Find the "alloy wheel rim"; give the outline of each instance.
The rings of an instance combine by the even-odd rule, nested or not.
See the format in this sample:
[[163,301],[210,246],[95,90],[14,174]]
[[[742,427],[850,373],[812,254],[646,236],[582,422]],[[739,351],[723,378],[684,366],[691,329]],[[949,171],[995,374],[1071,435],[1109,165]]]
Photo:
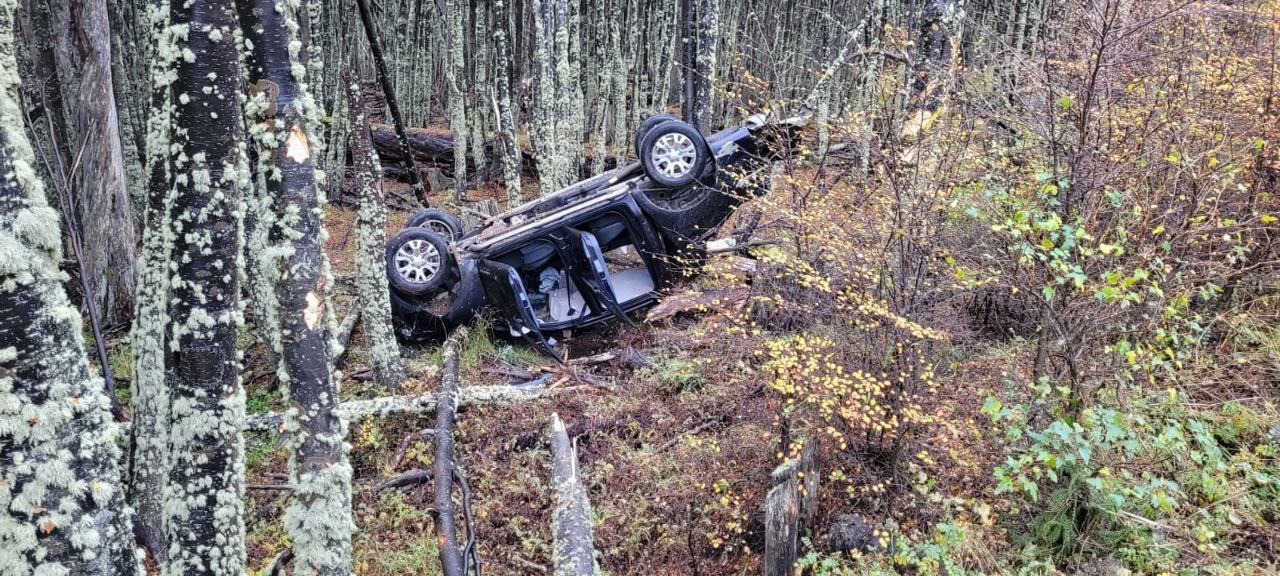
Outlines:
[[424,222],[425,227],[448,241],[453,240],[453,232],[449,226],[444,221],[432,219]]
[[684,134],[676,132],[662,135],[654,144],[651,155],[655,168],[663,175],[669,178],[680,178],[690,173],[697,156],[697,151],[692,140]]
[[405,242],[395,253],[395,265],[398,272],[406,281],[416,284],[425,284],[440,271],[442,258],[439,250],[431,243],[421,239],[412,239]]

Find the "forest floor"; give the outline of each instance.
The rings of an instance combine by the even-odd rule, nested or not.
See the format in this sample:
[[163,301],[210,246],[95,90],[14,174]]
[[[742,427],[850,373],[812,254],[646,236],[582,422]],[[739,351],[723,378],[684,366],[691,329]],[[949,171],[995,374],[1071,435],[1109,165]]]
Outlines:
[[[458,417],[458,450],[473,493],[479,554],[488,575],[549,573],[551,517],[550,460],[544,431],[553,411],[565,421],[577,446],[580,465],[597,521],[595,537],[602,567],[612,574],[742,574],[758,572],[763,539],[762,505],[771,470],[779,463],[779,397],[769,389],[746,342],[719,329],[716,311],[629,326],[608,324],[561,337],[569,359],[615,350],[639,352],[648,365],[604,363],[576,368],[589,377],[555,385],[565,389],[542,400],[513,405],[465,408]],[[821,489],[817,534],[836,513],[859,513],[874,527],[890,515],[905,534],[928,534],[932,517],[928,510],[942,496],[976,502],[971,495],[991,493],[991,469],[1002,456],[999,437],[987,432],[980,410],[987,391],[1001,384],[1001,366],[1028,364],[1009,358],[1023,354],[1017,347],[981,349],[970,357],[955,356],[944,368],[946,385],[923,407],[939,421],[914,457],[927,484],[888,499],[859,497],[883,487],[851,485]],[[434,414],[370,419],[354,424],[349,434],[355,478],[356,572],[369,575],[432,574],[438,565],[431,519],[430,485],[377,492],[377,484],[411,468],[430,468],[433,445],[414,434],[434,425]],[[289,544],[280,520],[289,494],[278,487],[285,481],[286,455],[275,432],[253,432],[247,438],[249,566],[262,571]],[[473,330],[463,349],[463,386],[510,384],[513,372],[549,369],[547,360],[520,345],[503,342],[482,329]],[[334,266],[336,315],[341,319],[351,307],[354,210],[333,205],[328,210],[329,254]],[[250,413],[280,409],[281,400],[259,344],[247,354],[246,388]],[[399,394],[431,394],[439,387],[439,347],[403,347],[410,377]],[[369,380],[358,329],[343,369],[342,397],[348,399],[386,395]],[[994,514],[975,506],[974,522],[993,526]],[[388,230],[398,230],[408,214],[392,213]]]

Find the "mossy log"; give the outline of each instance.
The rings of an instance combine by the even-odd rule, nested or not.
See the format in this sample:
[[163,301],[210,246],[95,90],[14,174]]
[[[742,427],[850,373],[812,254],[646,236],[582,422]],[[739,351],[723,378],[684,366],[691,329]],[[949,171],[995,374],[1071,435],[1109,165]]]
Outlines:
[[439,558],[444,576],[463,576],[462,555],[457,542],[458,535],[455,510],[452,495],[454,473],[456,468],[454,431],[459,389],[459,347],[467,332],[465,326],[456,330],[444,344],[443,357],[443,371],[436,409],[434,480],[435,507],[434,516]]
[[[435,411],[438,399],[435,394],[392,396],[344,402],[339,405],[337,411],[348,423],[372,417],[383,417],[402,414],[427,414]],[[501,405],[538,399],[549,393],[543,386],[529,387],[505,385],[462,387],[456,399],[460,408],[481,405]],[[273,411],[249,416],[245,422],[244,430],[264,430],[280,428],[282,417]]]

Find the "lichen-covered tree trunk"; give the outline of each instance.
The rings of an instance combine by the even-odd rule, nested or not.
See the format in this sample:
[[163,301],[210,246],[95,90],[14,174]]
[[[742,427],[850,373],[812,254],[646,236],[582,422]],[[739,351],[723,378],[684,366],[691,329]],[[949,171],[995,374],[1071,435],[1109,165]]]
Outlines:
[[535,122],[531,128],[538,157],[538,171],[542,196],[549,194],[568,186],[576,177],[582,151],[582,97],[575,67],[570,58],[572,25],[575,18],[567,0],[534,0],[533,5],[536,28],[535,36],[536,46],[534,57],[537,67],[537,88],[535,96]]
[[694,38],[695,52],[693,59],[695,66],[693,77],[692,121],[703,132],[710,130],[710,121],[713,113],[714,79],[717,63],[717,53],[719,38],[719,9],[718,0],[697,0]]
[[165,528],[169,549],[163,573],[174,576],[243,574],[245,561],[243,506],[243,440],[239,431],[245,414],[236,339],[242,320],[240,298],[243,192],[250,181],[238,84],[235,11],[231,3],[212,0],[190,0],[170,4],[170,19],[179,40],[172,78],[171,154],[173,260],[166,369],[172,372],[169,429],[169,474],[164,493]]
[[70,27],[55,33],[59,63],[65,89],[64,100],[70,102],[70,143],[75,171],[70,175],[82,247],[80,256],[89,275],[93,299],[106,325],[125,323],[132,315],[136,267],[134,213],[126,185],[118,119],[112,79],[111,37],[106,0],[58,0],[59,18]]
[[556,66],[557,92],[561,106],[559,126],[562,162],[566,164],[567,185],[578,179],[584,155],[584,136],[587,130],[584,98],[581,74],[581,4],[576,0],[560,0],[556,14]]
[[467,91],[470,114],[468,119],[471,132],[469,137],[473,168],[477,174],[485,174],[487,161],[485,144],[492,106],[489,94],[492,87],[489,78],[489,63],[493,57],[489,47],[489,40],[494,33],[490,26],[488,2],[479,2],[472,5],[472,40],[469,44],[471,50],[470,59],[472,71],[471,80],[471,89]]
[[296,5],[282,0],[258,0],[239,4],[242,32],[253,49],[247,58],[250,86],[246,114],[257,121],[249,130],[258,146],[259,170],[265,178],[275,220],[270,236],[271,265],[263,270],[274,275],[276,306],[280,331],[278,378],[287,385],[285,430],[289,433],[289,475],[294,494],[282,520],[292,541],[295,573],[339,576],[351,574],[351,469],[346,457],[345,424],[335,412],[338,391],[330,360],[331,356],[327,264],[324,252],[323,199],[317,187],[312,146],[316,103],[306,89],[306,67],[299,57],[301,42],[298,37]]
[[141,573],[133,549],[131,522],[120,479],[119,427],[113,422],[101,380],[90,375],[79,313],[71,306],[62,287],[59,214],[47,204],[44,187],[34,171],[34,154],[24,131],[17,95],[19,87],[14,40],[16,0],[0,0],[0,574],[51,574],[120,575]]
[[455,191],[458,201],[464,200],[467,186],[466,169],[467,114],[461,82],[465,75],[464,56],[464,44],[463,7],[459,7],[459,0],[444,0],[444,17],[447,23],[448,61],[445,68],[448,93],[447,105],[449,124],[454,139],[453,143]]
[[523,199],[520,177],[521,163],[521,152],[518,145],[516,120],[512,102],[511,76],[513,66],[508,34],[511,16],[507,0],[494,0],[493,6],[494,28],[494,46],[496,62],[495,77],[495,95],[498,110],[497,127],[499,154],[504,185],[507,191],[508,207],[513,207],[521,203]]
[[616,165],[622,165],[628,154],[628,143],[630,139],[627,120],[628,112],[627,84],[630,67],[634,61],[635,47],[623,44],[624,33],[628,35],[637,9],[632,7],[624,11],[623,6],[631,4],[626,0],[618,0],[611,14],[609,33],[610,52],[613,58],[610,75],[610,93],[613,116],[611,138]]
[[[146,198],[142,247],[138,263],[138,279],[131,339],[134,355],[131,388],[133,415],[129,496],[136,513],[135,533],[159,563],[166,557],[162,495],[167,478],[167,430],[169,403],[165,365],[165,335],[170,255],[173,241],[170,224],[169,159],[170,85],[158,82],[152,88],[152,105],[147,124],[146,179],[132,184],[143,190],[134,196]],[[163,78],[173,69],[179,31],[169,26],[169,0],[159,0],[151,8],[148,16],[154,42],[151,78]]]
[[355,184],[359,194],[356,239],[357,290],[368,354],[378,382],[388,389],[399,389],[405,374],[398,344],[392,329],[389,289],[385,263],[386,227],[386,211],[381,183],[381,168],[371,141],[369,120],[359,96],[359,84],[352,81],[348,98],[351,121],[350,146]]
[[536,86],[533,97],[533,120],[529,128],[531,138],[537,157],[540,194],[544,196],[561,188],[568,180],[562,172],[556,137],[556,89],[554,59],[555,50],[554,31],[554,13],[556,0],[532,0],[535,42],[533,55]]

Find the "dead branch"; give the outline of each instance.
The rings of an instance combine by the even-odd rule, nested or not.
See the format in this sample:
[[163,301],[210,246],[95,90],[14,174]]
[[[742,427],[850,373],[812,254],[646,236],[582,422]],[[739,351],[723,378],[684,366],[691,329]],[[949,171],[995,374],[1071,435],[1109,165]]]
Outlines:
[[691,429],[681,433],[672,438],[655,449],[653,453],[661,453],[673,447],[683,438],[699,434],[722,423],[728,422],[730,418],[726,416],[716,417],[705,421]]
[[414,468],[392,477],[378,484],[374,489],[375,493],[379,493],[390,489],[421,485],[431,480],[434,476],[433,471],[419,468]]
[[718,254],[739,252],[751,249],[755,247],[773,245],[778,245],[782,241],[775,239],[759,239],[718,246],[707,248],[707,254]]
[[360,311],[359,307],[353,307],[340,324],[336,336],[336,340],[341,349],[334,356],[333,363],[335,368],[340,367],[343,363],[350,348],[349,342],[355,327],[360,317]]
[[516,563],[539,572],[544,573],[548,572],[550,570],[545,566],[532,562],[517,555],[513,555],[512,558]]
[[585,490],[578,478],[576,455],[564,424],[557,414],[553,413],[550,432],[553,472],[552,484],[556,502],[552,517],[554,573],[558,575],[583,576],[593,576],[597,571],[593,541],[590,507]]
[[666,297],[646,314],[645,322],[653,322],[674,316],[681,313],[693,311],[705,311],[715,309],[738,309],[745,303],[748,296],[748,290],[741,288],[736,289],[716,290],[701,292],[688,291]]
[[293,553],[291,548],[287,548],[278,554],[272,562],[270,566],[264,573],[267,576],[282,576],[287,574],[287,568],[293,558]]
[[481,574],[482,567],[477,551],[477,543],[472,501],[472,492],[469,484],[464,475],[460,466],[454,466],[454,477],[462,491],[462,501],[464,522],[467,530],[467,540],[462,552],[463,558],[463,573],[466,574],[474,571],[477,576]]
[[[423,414],[436,411],[438,397],[433,394],[420,395],[392,396],[342,402],[335,411],[349,423],[371,417],[383,417],[401,414]],[[460,408],[481,405],[501,405],[536,400],[551,392],[547,387],[538,385],[530,386],[496,385],[461,388],[455,400]],[[279,429],[283,423],[282,416],[274,411],[247,416],[243,429],[247,431]],[[562,388],[554,392],[565,392],[568,388]]]

